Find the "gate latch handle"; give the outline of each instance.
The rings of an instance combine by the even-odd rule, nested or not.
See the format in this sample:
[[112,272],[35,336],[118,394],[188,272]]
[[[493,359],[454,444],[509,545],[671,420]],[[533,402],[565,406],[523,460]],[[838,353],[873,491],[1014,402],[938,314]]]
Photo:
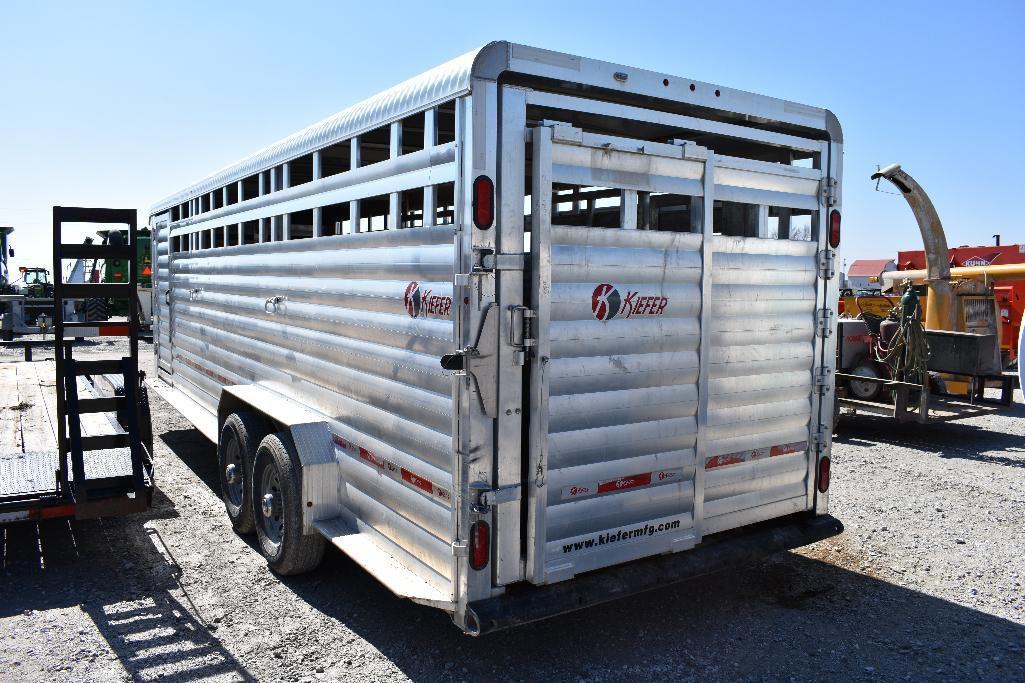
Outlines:
[[287,297],[282,295],[277,295],[275,296],[269,297],[265,300],[264,307],[265,312],[276,313],[278,305],[283,302],[287,301]]

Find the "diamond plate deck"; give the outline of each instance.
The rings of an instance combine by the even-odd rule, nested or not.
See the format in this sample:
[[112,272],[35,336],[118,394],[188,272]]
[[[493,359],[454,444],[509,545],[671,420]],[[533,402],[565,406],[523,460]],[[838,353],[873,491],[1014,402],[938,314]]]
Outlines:
[[[56,492],[57,446],[54,424],[56,414],[55,371],[53,361],[0,363],[0,497],[43,495]],[[84,458],[86,480],[132,475],[131,456],[128,448],[87,451]],[[105,414],[83,414],[81,419],[83,435],[113,434],[122,431],[115,421]],[[79,389],[81,397],[91,395],[90,386],[80,379]]]

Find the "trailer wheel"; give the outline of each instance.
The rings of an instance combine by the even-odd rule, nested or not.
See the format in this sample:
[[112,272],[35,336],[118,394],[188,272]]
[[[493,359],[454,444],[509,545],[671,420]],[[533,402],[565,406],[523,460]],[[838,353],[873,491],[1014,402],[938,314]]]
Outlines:
[[109,319],[107,300],[100,298],[90,298],[85,300],[85,320],[90,322],[97,321],[104,321]]
[[255,453],[261,440],[270,430],[265,421],[252,412],[231,413],[223,424],[218,445],[218,466],[222,500],[234,530],[241,535],[254,532],[254,517],[250,481]]
[[304,535],[302,527],[302,509],[299,460],[289,432],[281,432],[265,437],[257,450],[252,481],[253,499],[256,503],[256,528],[261,550],[273,572],[283,575],[293,575],[310,571],[319,565],[325,551],[325,539],[318,534]]
[[[848,380],[848,388],[855,398],[865,401],[872,401],[876,400],[882,389],[882,385],[874,382],[853,380]],[[859,376],[879,379],[879,373],[871,366],[867,364],[862,364],[849,371],[849,374]]]

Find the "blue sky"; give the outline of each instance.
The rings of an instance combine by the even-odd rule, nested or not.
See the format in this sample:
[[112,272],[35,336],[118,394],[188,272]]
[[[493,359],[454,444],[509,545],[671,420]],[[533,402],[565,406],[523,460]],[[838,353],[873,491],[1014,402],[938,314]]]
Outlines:
[[833,109],[845,130],[844,259],[894,256],[899,248],[921,248],[912,213],[900,197],[876,192],[868,176],[878,166],[898,161],[924,185],[939,209],[951,245],[991,243],[993,233],[1002,233],[1004,243],[1025,242],[1018,205],[1025,194],[1025,143],[1021,131],[1025,101],[1025,1],[1011,2],[942,3],[744,2],[419,3],[109,2],[74,3],[8,2],[0,3],[0,225],[15,225],[16,266],[50,263],[50,207],[55,204],[138,207],[143,220],[152,202],[304,126],[490,40],[505,39],[678,75]]

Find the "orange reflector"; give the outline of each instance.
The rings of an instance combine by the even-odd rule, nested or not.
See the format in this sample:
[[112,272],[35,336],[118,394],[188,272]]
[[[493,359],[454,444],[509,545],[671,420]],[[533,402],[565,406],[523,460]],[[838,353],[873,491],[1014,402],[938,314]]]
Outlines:
[[143,276],[150,276],[152,275],[152,271],[149,265],[147,264],[144,269],[142,273]]
[[71,517],[75,515],[75,505],[63,505],[61,506],[46,507],[30,510],[24,519],[34,520],[55,518],[64,517]]

